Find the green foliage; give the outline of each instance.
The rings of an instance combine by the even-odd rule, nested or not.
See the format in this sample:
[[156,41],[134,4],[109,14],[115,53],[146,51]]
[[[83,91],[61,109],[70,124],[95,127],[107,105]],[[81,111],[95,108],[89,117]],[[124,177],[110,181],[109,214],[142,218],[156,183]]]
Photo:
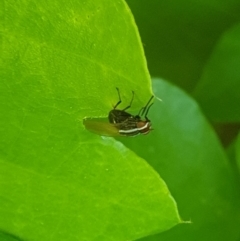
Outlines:
[[240,170],[240,134],[239,134],[237,139],[236,146],[236,156],[239,172]]
[[[85,130],[82,121],[85,116],[105,116],[118,99],[115,87],[119,87],[122,93],[123,101],[127,101],[132,90],[136,88],[136,96],[133,107],[142,106],[151,94],[150,89],[150,81],[137,31],[128,8],[123,2],[101,1],[96,2],[60,1],[24,1],[18,6],[15,1],[7,1],[4,6],[4,29],[2,33],[1,91],[0,142],[0,183],[1,201],[0,229],[10,234],[9,238],[3,233],[7,240],[11,240],[14,235],[25,240],[130,240],[166,230],[181,222],[175,203],[164,182],[152,167],[134,153],[112,138],[104,139]],[[137,79],[140,87],[134,86]]]
[[[177,202],[181,215],[185,220],[189,217],[192,221],[192,225],[179,225],[169,231],[143,240],[239,240],[239,219],[240,215],[239,204],[239,189],[240,185],[239,162],[240,92],[240,74],[239,70],[240,50],[240,30],[239,0],[225,1],[206,0],[194,1],[190,0],[170,1],[127,0],[136,20],[144,45],[149,68],[151,75],[161,77],[188,91],[194,97],[201,109],[195,107],[191,100],[183,101],[184,94],[175,88],[159,80],[154,81],[155,92],[163,101],[159,107],[154,106],[150,117],[154,125],[154,132],[145,143],[145,149],[137,151],[137,143],[130,143],[126,140],[126,145],[148,161],[163,177]],[[205,115],[219,134],[218,139],[214,136],[212,128],[203,123],[201,115]],[[154,145],[148,146],[155,134],[158,140]],[[225,145],[227,152],[217,143],[221,141]],[[168,158],[163,158],[164,154]],[[160,141],[164,139],[165,143]],[[226,153],[229,157],[225,157]]]
[[162,98],[163,102],[155,101],[150,116],[153,123],[153,129],[152,133],[136,142],[129,139],[124,140],[124,144],[148,161],[160,174],[166,182],[177,202],[179,206],[180,213],[184,220],[191,219],[192,225],[181,225],[165,233],[142,239],[145,240],[227,240],[235,240],[239,232],[240,216],[238,188],[233,179],[233,175],[227,161],[226,156],[214,132],[203,116],[197,104],[189,97],[179,89],[159,79],[153,80],[153,89],[156,96]]
[[[240,222],[239,172],[240,138],[232,140],[231,164],[214,131],[204,116],[218,121],[239,122],[240,88],[238,65],[239,61],[239,25],[229,28],[239,20],[237,1],[221,2],[201,0],[196,3],[190,0],[173,2],[128,0],[132,10],[122,1],[99,0],[93,1],[34,0],[18,1],[9,0],[2,3],[3,15],[1,19],[0,104],[0,240],[100,240],[159,240],[233,241],[238,239]],[[151,85],[156,97],[149,113],[154,130],[147,136],[115,139],[96,135],[87,131],[83,124],[84,117],[105,117],[118,100],[116,86],[120,89],[122,100],[121,109],[128,105],[134,89],[135,97],[130,112],[136,115],[152,94]],[[136,18],[144,44],[151,74],[161,76],[193,93],[196,101],[178,88],[159,78],[151,81],[139,35],[131,11]],[[187,225],[181,219],[193,222]]]
[[136,0],[127,0],[136,20],[145,48],[146,55],[150,72],[152,76],[160,76],[192,93],[203,109],[206,116],[213,121],[224,122],[240,122],[240,113],[239,109],[240,103],[240,74],[239,70],[240,52],[240,29],[239,25],[240,21],[240,5],[238,0],[225,1],[205,0],[194,1],[190,0],[171,1],[145,0],[140,1]]
[[240,55],[240,24],[239,24],[223,34],[212,53],[209,61],[207,62],[201,78],[195,89],[194,93],[195,97],[199,102],[208,116],[213,120],[217,121],[226,122],[240,122],[240,75],[239,71]]

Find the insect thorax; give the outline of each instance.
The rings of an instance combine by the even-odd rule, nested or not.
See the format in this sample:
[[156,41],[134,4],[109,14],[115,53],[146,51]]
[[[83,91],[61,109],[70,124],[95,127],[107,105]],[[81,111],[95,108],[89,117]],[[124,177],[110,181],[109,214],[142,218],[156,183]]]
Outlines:
[[114,124],[119,123],[121,123],[127,120],[128,119],[134,118],[134,116],[126,112],[121,110],[114,109],[110,111],[108,116],[109,122]]

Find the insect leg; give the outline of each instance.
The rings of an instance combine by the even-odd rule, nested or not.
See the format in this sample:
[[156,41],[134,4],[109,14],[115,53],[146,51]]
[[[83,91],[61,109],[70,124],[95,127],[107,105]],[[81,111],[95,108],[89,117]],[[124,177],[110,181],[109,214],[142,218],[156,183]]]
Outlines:
[[146,107],[142,107],[139,112],[137,116],[141,117],[139,116],[141,116],[141,112],[145,110],[143,109]]
[[146,110],[145,117],[145,118],[148,122],[149,120],[147,116],[150,108],[153,104],[154,103],[151,103]]
[[151,96],[151,97],[147,103],[146,106],[141,109],[139,113],[142,111],[142,114],[140,115],[144,115],[145,112],[145,117],[147,120],[147,115],[149,110],[153,103],[151,105],[150,103],[152,100],[154,96]]
[[118,105],[122,102],[120,94],[119,88],[116,87],[117,93],[118,91],[119,100],[116,104],[113,109],[116,109]]
[[124,111],[131,107],[134,97],[134,91],[132,91],[132,98],[129,105],[125,108],[121,111]]

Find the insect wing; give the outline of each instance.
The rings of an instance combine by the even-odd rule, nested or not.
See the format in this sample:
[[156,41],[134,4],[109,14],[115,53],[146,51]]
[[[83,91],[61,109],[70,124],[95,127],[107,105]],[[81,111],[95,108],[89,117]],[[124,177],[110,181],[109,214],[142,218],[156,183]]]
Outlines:
[[[132,104],[134,96],[134,92],[130,103],[128,106],[121,110],[116,109],[118,105],[122,102],[119,90],[117,87],[118,97],[119,95],[119,100],[111,111],[109,112],[108,119],[109,122],[103,121],[105,119],[97,118],[86,118],[82,121],[87,130],[96,134],[103,136],[109,136],[113,137],[122,136],[135,136],[139,134],[148,134],[152,130],[151,126],[151,122],[147,117],[149,110],[153,103],[150,103],[155,96],[151,96],[151,97],[145,106],[140,109],[138,115],[133,115],[125,111],[130,108]],[[141,120],[141,116],[145,116],[145,120]]]
[[109,114],[108,118],[110,123],[121,123],[134,116],[132,116],[132,115],[126,112],[121,110],[114,109],[110,111]]
[[95,119],[85,118],[83,121],[83,123],[86,129],[89,131],[102,136],[108,136],[112,137],[121,136],[120,132],[119,134],[119,129],[117,128],[115,124],[113,124],[106,122]]

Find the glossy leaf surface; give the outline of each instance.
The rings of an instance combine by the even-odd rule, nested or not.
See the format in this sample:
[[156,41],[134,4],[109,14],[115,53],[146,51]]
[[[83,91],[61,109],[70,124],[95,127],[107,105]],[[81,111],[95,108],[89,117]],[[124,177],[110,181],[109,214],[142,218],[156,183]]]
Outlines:
[[[0,93],[0,193],[0,229],[9,234],[4,236],[10,241],[13,236],[23,240],[72,240],[133,240],[154,233],[166,230],[181,222],[175,203],[164,182],[152,167],[134,153],[112,138],[102,138],[85,130],[82,121],[84,117],[106,117],[109,111],[116,102],[116,85],[122,90],[123,104],[128,102],[132,90],[136,91],[132,111],[137,110],[146,103],[151,94],[149,77],[139,36],[130,11],[123,1],[99,1],[4,1],[4,28],[2,32],[2,52]],[[135,86],[137,79],[139,86]]]

